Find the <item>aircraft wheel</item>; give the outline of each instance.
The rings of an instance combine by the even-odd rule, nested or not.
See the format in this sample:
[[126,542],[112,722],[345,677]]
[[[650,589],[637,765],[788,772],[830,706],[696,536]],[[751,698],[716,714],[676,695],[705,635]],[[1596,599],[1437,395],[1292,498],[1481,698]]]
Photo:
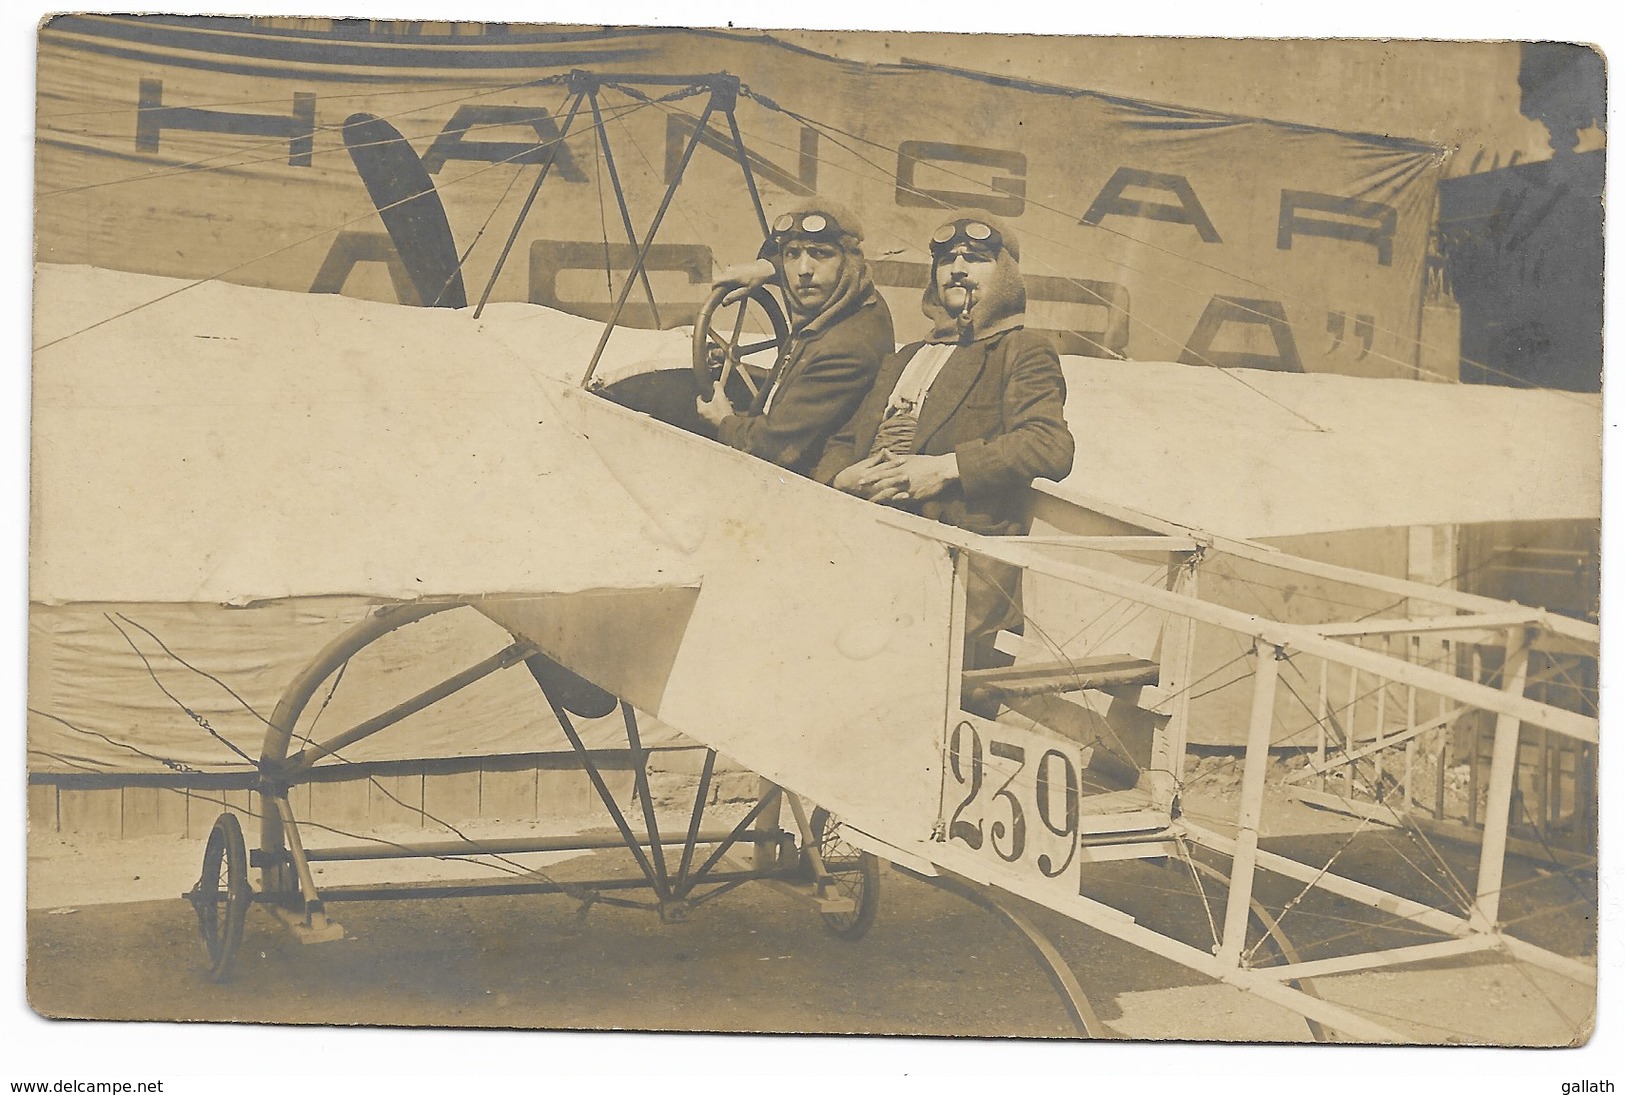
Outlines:
[[857,848],[844,838],[841,823],[821,807],[815,809],[810,819],[810,826],[826,871],[834,880],[834,893],[851,899],[856,907],[849,913],[821,913],[825,930],[836,937],[848,941],[855,941],[863,937],[874,924],[878,914],[880,891],[880,862],[877,856]]
[[237,817],[229,812],[220,814],[211,830],[205,849],[200,877],[187,896],[198,917],[200,931],[210,963],[207,974],[209,981],[219,982],[227,979],[242,939],[247,910],[252,900],[252,892],[247,877],[247,857],[244,839]]

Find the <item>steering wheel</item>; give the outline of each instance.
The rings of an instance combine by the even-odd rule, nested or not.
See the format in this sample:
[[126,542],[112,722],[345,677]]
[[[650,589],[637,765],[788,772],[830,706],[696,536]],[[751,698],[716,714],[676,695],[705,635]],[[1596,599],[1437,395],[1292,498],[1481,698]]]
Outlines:
[[[769,368],[789,336],[788,324],[779,303],[765,287],[757,287],[736,303],[724,304],[723,300],[735,287],[722,286],[714,289],[701,306],[695,319],[693,341],[693,366],[698,393],[707,401],[713,396],[715,383],[723,383],[725,392],[730,375],[737,374],[754,401],[760,397],[760,387],[745,365]],[[763,328],[759,321],[747,331],[747,320],[753,308],[764,315],[772,333],[771,337],[763,333],[757,341],[741,342]]]

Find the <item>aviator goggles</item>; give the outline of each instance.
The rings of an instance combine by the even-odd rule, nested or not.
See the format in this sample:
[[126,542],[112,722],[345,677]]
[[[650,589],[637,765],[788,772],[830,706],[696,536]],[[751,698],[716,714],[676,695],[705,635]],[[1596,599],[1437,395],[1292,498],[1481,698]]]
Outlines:
[[960,219],[942,226],[933,234],[930,246],[933,257],[944,258],[961,245],[972,251],[995,253],[1003,247],[1002,237],[998,230],[982,221],[971,219]]
[[841,226],[833,216],[820,212],[784,213],[774,221],[772,227],[772,240],[780,244],[792,237],[811,239],[828,242],[838,242],[842,234]]

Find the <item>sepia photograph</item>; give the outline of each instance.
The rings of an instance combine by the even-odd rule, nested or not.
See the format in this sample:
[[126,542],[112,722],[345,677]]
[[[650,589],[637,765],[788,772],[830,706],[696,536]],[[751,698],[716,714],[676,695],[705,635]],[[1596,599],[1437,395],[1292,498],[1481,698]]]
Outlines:
[[[1341,1073],[1340,1046],[1439,1046],[1444,1069],[1482,1047],[1580,1049],[1597,1037],[1607,960],[1599,857],[1606,57],[1588,36],[1309,36],[1162,26],[1158,36],[934,24],[927,15],[796,27],[794,13],[705,9],[609,23],[593,9],[442,11],[442,16],[47,13],[31,34],[29,263],[19,472],[26,536],[22,848],[18,1030],[353,1036],[481,1030],[511,1046],[563,1036],[596,1058],[753,1046],[781,1059],[901,1046],[1024,1046],[1076,1056],[1100,1042],[1272,1053]],[[1544,1076],[1601,1083],[1590,1053],[1548,1056]]]

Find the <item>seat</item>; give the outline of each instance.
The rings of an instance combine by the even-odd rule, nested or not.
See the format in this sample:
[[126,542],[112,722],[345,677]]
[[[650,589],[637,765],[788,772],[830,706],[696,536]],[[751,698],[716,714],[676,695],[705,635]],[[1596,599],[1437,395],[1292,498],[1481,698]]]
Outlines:
[[967,702],[994,700],[1005,702],[1019,698],[1087,690],[1155,686],[1160,678],[1160,666],[1155,661],[1123,655],[1105,655],[1077,659],[1031,663],[965,671],[962,680],[962,695]]

